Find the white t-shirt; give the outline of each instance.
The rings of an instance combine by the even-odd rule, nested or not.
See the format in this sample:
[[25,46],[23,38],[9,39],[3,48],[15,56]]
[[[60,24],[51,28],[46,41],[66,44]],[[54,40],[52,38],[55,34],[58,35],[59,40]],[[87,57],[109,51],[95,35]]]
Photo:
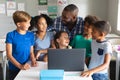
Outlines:
[[[93,40],[91,45],[92,49],[92,54],[89,66],[89,69],[92,69],[101,65],[105,62],[104,61],[105,54],[109,54],[112,55],[112,47],[110,43],[110,42],[107,41],[107,40],[100,42],[95,41],[97,40]],[[107,73],[108,71],[107,70],[109,69],[105,69],[96,73]]]

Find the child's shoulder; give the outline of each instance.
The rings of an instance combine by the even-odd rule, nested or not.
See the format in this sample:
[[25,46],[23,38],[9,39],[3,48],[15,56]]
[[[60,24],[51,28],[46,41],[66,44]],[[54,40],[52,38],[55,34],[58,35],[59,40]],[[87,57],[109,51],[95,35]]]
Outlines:
[[18,32],[15,30],[9,32],[8,31],[7,36],[12,36],[16,34]]
[[11,34],[16,33],[16,30],[14,30],[9,32],[6,34]]
[[27,31],[27,34],[32,35],[34,35],[34,32],[31,31]]
[[109,40],[106,40],[105,45],[106,46],[112,46],[112,45]]
[[76,35],[75,36],[74,38],[83,38],[83,35],[78,34]]

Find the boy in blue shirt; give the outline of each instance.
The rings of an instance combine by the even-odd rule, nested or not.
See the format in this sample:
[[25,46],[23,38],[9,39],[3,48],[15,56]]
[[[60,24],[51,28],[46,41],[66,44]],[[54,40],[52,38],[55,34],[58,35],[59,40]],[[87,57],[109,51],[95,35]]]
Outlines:
[[15,77],[21,69],[24,70],[31,68],[29,67],[31,66],[27,63],[26,63],[30,58],[31,60],[32,67],[33,66],[37,66],[36,60],[34,56],[33,50],[34,38],[34,34],[31,32],[29,32],[27,31],[30,25],[30,22],[31,18],[29,14],[23,11],[17,11],[13,14],[13,18],[15,25],[16,23],[17,29],[8,33],[7,32],[6,42],[6,46],[7,56],[9,60],[9,80],[14,80]]
[[112,52],[112,48],[110,42],[105,39],[105,36],[110,32],[111,28],[109,23],[105,21],[98,21],[94,23],[92,27],[93,27],[92,32],[93,30],[92,34],[92,38],[93,38],[91,46],[92,48],[92,54],[89,66],[89,68],[88,66],[89,70],[82,73],[81,76],[85,76],[87,77],[92,75],[93,80],[109,80],[108,74],[108,70],[111,58]]

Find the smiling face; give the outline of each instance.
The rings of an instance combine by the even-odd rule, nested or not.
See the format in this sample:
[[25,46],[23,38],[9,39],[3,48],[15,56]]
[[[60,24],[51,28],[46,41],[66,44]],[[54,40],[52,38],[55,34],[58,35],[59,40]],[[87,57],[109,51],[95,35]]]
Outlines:
[[84,26],[84,33],[82,34],[91,35],[92,35],[92,25],[86,24]]
[[30,20],[29,20],[25,22],[18,22],[17,25],[18,27],[17,28],[22,31],[27,31],[30,26]]
[[93,27],[92,32],[92,38],[98,41],[101,41],[105,36],[105,34],[104,33],[99,31],[97,28]]
[[37,26],[38,31],[42,32],[46,32],[47,27],[47,23],[45,18],[41,17],[38,21]]
[[77,16],[75,12],[71,12],[63,11],[62,14],[62,22],[66,25],[70,25],[75,23],[77,18]]
[[92,36],[93,39],[98,39],[100,35],[100,33],[96,30],[98,29],[93,28],[92,31],[93,29]]
[[68,34],[64,32],[64,33],[61,34],[61,35],[57,40],[58,43],[60,48],[64,47],[62,48],[66,47],[65,48],[69,45],[69,38]]

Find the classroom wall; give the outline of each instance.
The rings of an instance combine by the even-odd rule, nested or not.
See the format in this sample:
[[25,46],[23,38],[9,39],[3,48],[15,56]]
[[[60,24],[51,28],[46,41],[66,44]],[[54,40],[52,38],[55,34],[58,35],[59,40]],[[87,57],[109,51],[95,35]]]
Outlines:
[[[102,19],[107,20],[108,18],[108,4],[109,6],[108,1],[110,0],[67,0],[67,4],[72,4],[70,3],[76,4],[79,8],[79,16],[83,17],[83,19],[86,15],[90,14],[98,16]],[[47,7],[45,6],[39,6],[38,4],[38,0],[15,0],[18,4],[18,2],[22,2],[25,3],[25,8],[26,12],[27,12],[32,16],[38,15],[38,10],[47,9]],[[9,17],[5,15],[7,14],[3,15],[0,14],[0,29],[1,27],[0,32],[0,36],[2,36],[6,34],[8,32],[15,29],[16,28],[13,22],[12,17]],[[58,8],[59,12],[58,10],[58,15],[61,15],[62,9],[66,6],[59,7],[61,6],[57,6],[60,8]],[[55,3],[58,1],[56,0],[47,0],[51,2],[50,5]],[[0,0],[0,3],[4,3],[7,1],[5,0]],[[112,15],[111,13],[110,16]]]
[[112,33],[115,33],[120,35],[120,32],[118,31],[117,30],[117,23],[118,11],[117,12],[118,8],[118,0],[108,0],[108,21],[110,22],[112,29]]
[[108,0],[68,0],[68,3],[72,3],[76,4],[79,8],[79,15],[83,17],[84,17],[89,14],[98,16],[102,19],[106,19],[105,20],[107,19],[108,9]]
[[[16,28],[14,23],[12,19],[12,17],[8,17],[6,14],[0,14],[0,37],[3,36],[5,36],[7,32],[8,32],[15,29]],[[0,0],[0,4],[4,3],[6,6],[6,0]],[[17,2],[21,2],[26,4],[26,0],[22,1],[24,0],[16,0]],[[25,7],[26,7],[26,6],[25,5]]]

